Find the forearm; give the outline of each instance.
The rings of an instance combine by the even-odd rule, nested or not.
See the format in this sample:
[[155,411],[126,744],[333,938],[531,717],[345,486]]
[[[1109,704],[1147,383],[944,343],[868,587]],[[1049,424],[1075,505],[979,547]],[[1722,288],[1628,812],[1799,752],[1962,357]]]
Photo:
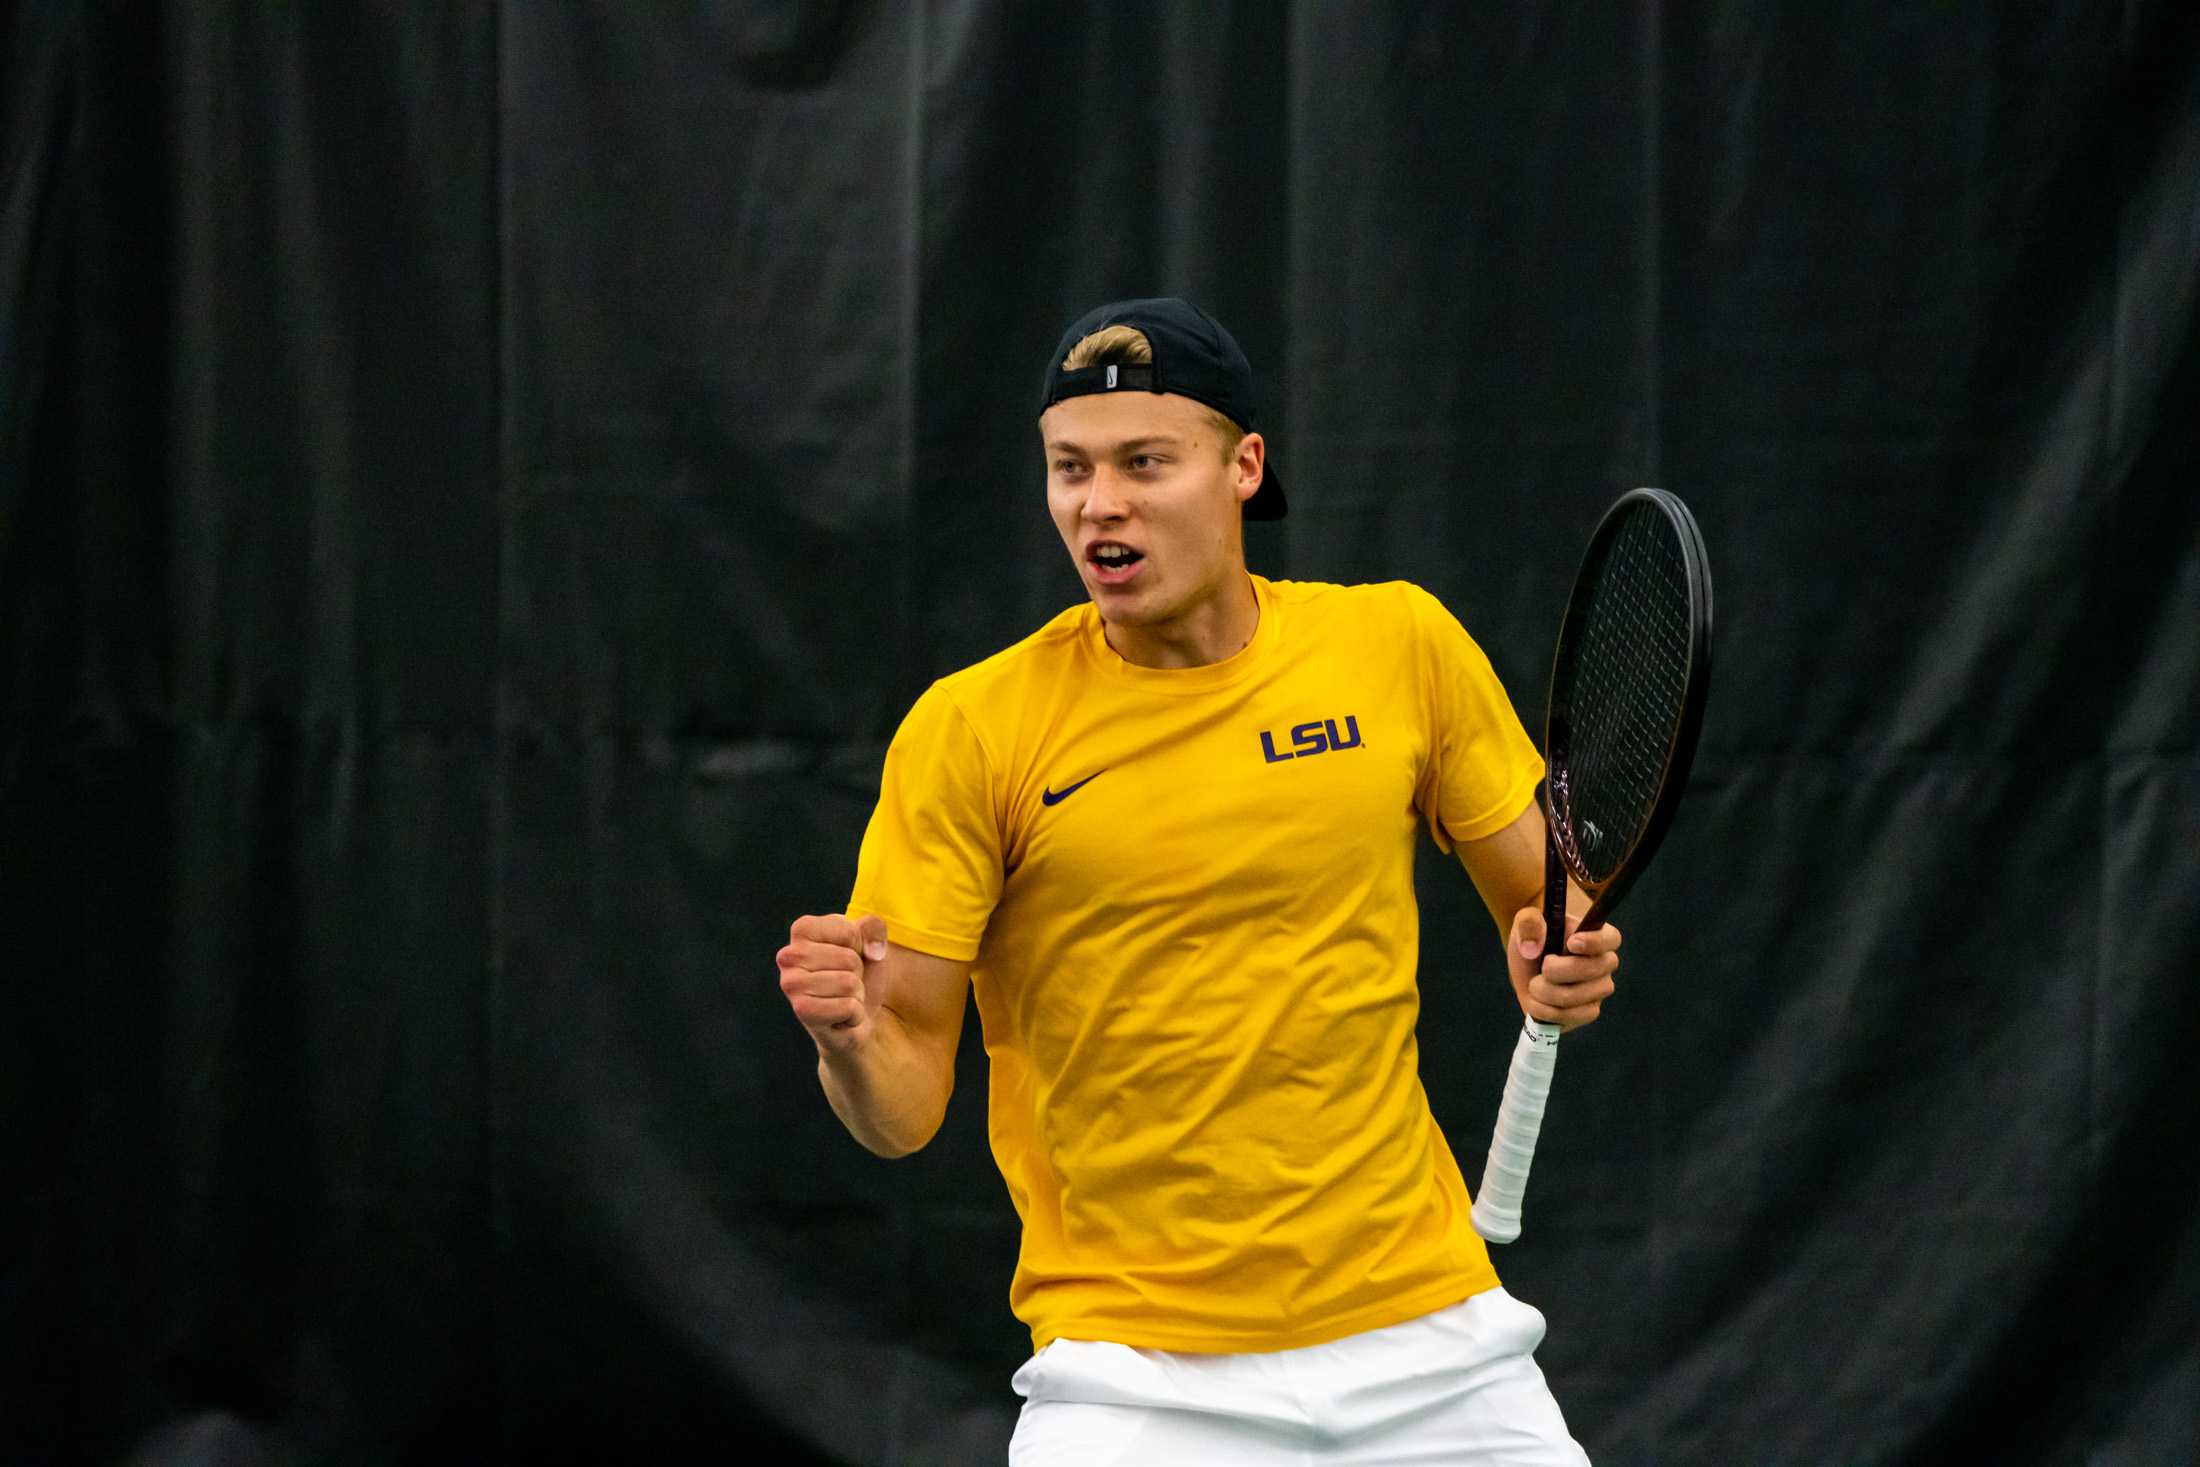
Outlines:
[[[1460,843],[1455,852],[1490,914],[1502,942],[1509,935],[1515,914],[1523,908],[1543,906],[1545,867],[1545,823],[1539,807],[1531,802],[1516,820],[1502,830],[1477,841]],[[1568,880],[1567,910],[1576,917],[1585,913],[1591,902],[1578,886]]]
[[882,1157],[895,1158],[915,1152],[927,1144],[940,1126],[953,1085],[952,1066],[941,1073],[935,1059],[914,1042],[891,1009],[882,1008],[873,1018],[871,1039],[858,1050],[820,1054],[819,1078],[831,1108],[859,1143]]

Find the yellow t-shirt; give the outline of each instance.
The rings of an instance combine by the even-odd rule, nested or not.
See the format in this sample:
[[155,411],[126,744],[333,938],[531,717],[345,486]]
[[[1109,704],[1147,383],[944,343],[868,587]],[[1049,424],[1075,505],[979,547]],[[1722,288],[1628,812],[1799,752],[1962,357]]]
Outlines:
[[1073,607],[1007,651],[938,681],[914,705],[890,747],[848,911],[881,915],[897,943],[972,965],[990,1070],[990,1143],[1024,1228],[1010,1302],[1040,1348],[1059,1335],[1190,1352],[1290,1349],[1413,1318],[1496,1285],[1486,1248],[1468,1222],[1468,1191],[1418,1082],[1414,843],[1424,821],[1441,847],[1495,833],[1526,808],[1543,767],[1484,655],[1439,601],[1408,583],[1346,587],[1253,579],[1260,617],[1252,642],[1227,661],[1191,669],[1142,669],[1108,648],[1094,607]]

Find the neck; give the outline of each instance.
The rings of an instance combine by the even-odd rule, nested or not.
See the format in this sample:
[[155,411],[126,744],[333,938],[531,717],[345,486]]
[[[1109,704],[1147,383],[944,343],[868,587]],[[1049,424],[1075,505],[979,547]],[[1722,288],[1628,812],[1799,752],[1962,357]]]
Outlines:
[[1147,625],[1129,625],[1102,620],[1108,646],[1125,660],[1137,666],[1161,669],[1199,667],[1226,660],[1248,645],[1257,629],[1261,610],[1249,576],[1240,570],[1213,594],[1165,621]]

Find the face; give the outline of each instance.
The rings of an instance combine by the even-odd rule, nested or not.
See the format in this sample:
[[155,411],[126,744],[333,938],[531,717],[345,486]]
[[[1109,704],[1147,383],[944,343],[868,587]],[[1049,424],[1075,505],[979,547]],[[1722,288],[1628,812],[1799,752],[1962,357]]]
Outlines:
[[1103,620],[1123,628],[1159,629],[1183,621],[1233,593],[1245,576],[1240,506],[1260,485],[1265,448],[1258,434],[1247,434],[1230,455],[1228,436],[1205,405],[1173,394],[1127,391],[1072,397],[1052,405],[1041,417],[1050,514]]

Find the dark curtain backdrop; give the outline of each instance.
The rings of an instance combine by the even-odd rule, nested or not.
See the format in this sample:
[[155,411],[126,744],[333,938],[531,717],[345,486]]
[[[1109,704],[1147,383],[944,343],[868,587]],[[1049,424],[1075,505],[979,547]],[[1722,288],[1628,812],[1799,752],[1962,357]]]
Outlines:
[[[1689,805],[1628,911],[1623,989],[1604,1022],[1569,1043],[1508,1284],[1551,1317],[1542,1359],[1578,1435],[1602,1463],[2177,1463],[2200,1459],[2200,561],[2200,22],[2172,2],[1794,7],[1020,4],[136,4],[17,0],[0,28],[0,1461],[172,1463],[733,1460],[957,1464],[1001,1459],[1026,1340],[1005,1304],[1016,1222],[983,1143],[983,1049],[971,1038],[944,1133],[915,1159],[873,1159],[830,1116],[770,965],[790,918],[844,901],[886,737],[926,681],[1012,641],[1079,593],[1043,513],[1031,410],[1043,354],[1075,311],[1118,294],[1183,292],[1233,324],[1262,373],[1295,510],[1249,545],[1268,575],[1420,581],[1468,622],[1533,725],[1562,592],[1596,511],[1627,486],[1661,483],[1697,508],[1719,578],[1718,678]],[[1470,1177],[1478,1175],[1515,1022],[1489,925],[1458,869],[1429,850],[1423,868],[1426,1084]]]

